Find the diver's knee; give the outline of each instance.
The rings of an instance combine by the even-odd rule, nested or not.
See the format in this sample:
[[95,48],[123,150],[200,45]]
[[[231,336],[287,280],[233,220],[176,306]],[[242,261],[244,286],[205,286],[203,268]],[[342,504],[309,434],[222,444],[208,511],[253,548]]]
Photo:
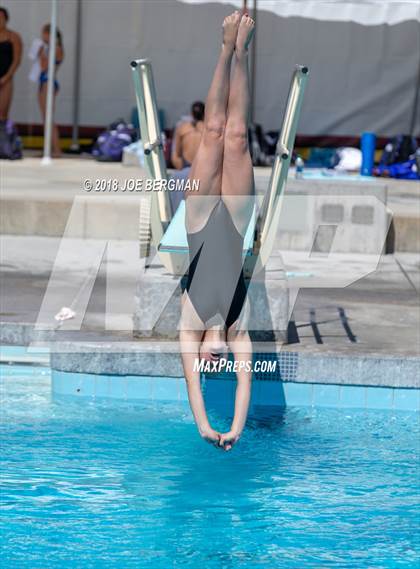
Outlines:
[[216,142],[218,141],[223,142],[226,125],[226,120],[224,116],[220,115],[221,116],[216,116],[206,120],[204,126],[203,137],[205,142]]
[[244,154],[248,152],[248,132],[245,124],[228,124],[225,131],[225,150],[232,153],[237,154]]

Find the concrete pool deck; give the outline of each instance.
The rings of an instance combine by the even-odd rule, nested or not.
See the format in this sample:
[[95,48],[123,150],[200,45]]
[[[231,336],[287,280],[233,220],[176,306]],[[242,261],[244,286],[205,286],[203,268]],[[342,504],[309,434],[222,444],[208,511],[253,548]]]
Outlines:
[[[133,341],[132,331],[105,331],[104,319],[105,293],[105,279],[103,271],[99,271],[80,330],[35,331],[34,328],[74,196],[84,194],[80,184],[83,178],[125,179],[140,176],[137,168],[125,168],[118,164],[102,164],[78,158],[56,161],[51,168],[41,167],[38,159],[27,158],[22,162],[1,162],[2,185],[1,196],[2,243],[1,248],[2,287],[1,302],[1,341],[6,344],[24,345],[43,340],[51,342],[51,362],[56,369],[97,374],[106,373],[119,375],[142,374],[183,377],[176,342],[145,340]],[[283,381],[341,383],[403,387],[417,387],[420,374],[420,263],[418,254],[420,211],[420,202],[417,183],[387,180],[388,204],[407,231],[399,234],[400,251],[381,257],[377,269],[365,277],[344,288],[304,288],[299,291],[289,325],[289,344],[267,345],[261,352],[276,353],[280,363],[280,374]],[[138,211],[131,207],[130,195],[118,194],[101,201],[101,195],[88,220],[93,239],[104,226],[115,232],[116,238],[122,233],[121,225],[114,222],[116,208],[124,223],[125,238],[131,246],[137,246]],[[84,269],[82,249],[73,257],[71,269],[64,277],[66,286],[73,286]],[[116,269],[119,294],[123,299],[133,294],[128,281],[134,276],[126,274],[123,264]],[[257,187],[262,188],[268,183],[269,170],[256,168]],[[66,303],[66,297],[57,298],[58,309]],[[413,252],[404,252],[411,247]]]
[[[382,256],[377,271],[344,289],[303,289],[298,294],[289,329],[289,345],[267,345],[263,352],[278,352],[280,376],[283,380],[309,382],[318,379],[328,383],[345,383],[402,387],[418,387],[420,364],[420,309],[419,305],[420,277],[419,259],[416,254],[401,253]],[[54,368],[67,371],[101,374],[129,375],[139,373],[147,375],[183,377],[177,342],[145,340],[135,342],[130,331],[104,331],[104,304],[105,278],[100,274],[97,280],[80,330],[35,331],[34,327],[46,289],[60,240],[55,238],[2,236],[2,258],[1,339],[5,344],[26,345],[36,341],[51,341],[51,362]],[[67,276],[67,285],[77,274],[77,264]],[[119,283],[124,296],[124,272]],[[59,297],[58,306],[64,304]]]
[[[1,178],[0,199],[1,208],[0,225],[0,234],[52,236],[61,236],[66,226],[73,202],[75,197],[85,198],[94,195],[83,190],[83,179],[94,180],[100,179],[115,180],[121,185],[127,179],[145,177],[141,168],[123,166],[119,163],[99,163],[88,157],[71,157],[53,161],[52,165],[47,167],[41,165],[39,158],[28,157],[21,161],[0,161]],[[401,252],[420,252],[420,211],[419,184],[413,181],[386,179],[373,179],[362,184],[374,192],[374,187],[386,184],[387,204],[393,215],[392,240],[392,251]],[[133,194],[121,192],[95,193],[95,203],[90,202],[86,206],[83,225],[79,230],[88,232],[87,236],[102,237],[104,225],[109,230],[115,223],[115,212],[117,207],[120,216],[124,216],[125,222],[123,227],[118,227],[117,239],[136,239],[138,234],[138,214],[132,206]],[[348,185],[349,189],[357,183],[357,176],[353,177],[355,181],[346,182],[339,179],[334,183],[334,177],[321,175],[318,179],[295,180],[291,170],[285,191],[306,188],[317,188]],[[268,185],[271,168],[254,168],[257,193],[263,193]]]

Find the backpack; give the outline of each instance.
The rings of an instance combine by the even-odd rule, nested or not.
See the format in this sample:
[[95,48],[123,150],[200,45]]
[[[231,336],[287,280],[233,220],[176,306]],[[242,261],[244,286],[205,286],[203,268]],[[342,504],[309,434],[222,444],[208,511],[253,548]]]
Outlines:
[[409,160],[388,165],[381,164],[374,169],[375,175],[379,176],[383,176],[400,179],[413,180],[420,180],[420,147]]
[[93,147],[92,154],[98,161],[121,161],[122,159],[123,148],[135,141],[136,135],[134,127],[123,120],[118,120],[110,125],[108,129],[101,133],[98,137]]
[[6,159],[13,160],[22,158],[22,145],[16,127],[11,120],[2,120],[0,123],[0,159]]
[[380,162],[380,165],[388,166],[392,164],[405,162],[409,160],[415,152],[417,148],[417,144],[414,137],[406,135],[398,135],[387,142],[383,151]]
[[418,169],[417,162],[415,158],[411,158],[410,160],[400,163],[393,164],[389,166],[389,173],[390,177],[399,179],[416,180],[420,180],[420,177]]
[[267,145],[265,139],[264,133],[261,125],[255,123],[251,123],[248,130],[248,138],[249,146],[252,162],[254,166],[264,166],[271,165],[273,161],[273,157],[267,155],[266,151]]

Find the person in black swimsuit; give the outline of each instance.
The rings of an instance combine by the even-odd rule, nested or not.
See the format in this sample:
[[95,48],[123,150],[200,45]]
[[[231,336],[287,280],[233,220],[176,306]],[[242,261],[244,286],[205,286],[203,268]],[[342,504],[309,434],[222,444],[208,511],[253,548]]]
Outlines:
[[9,17],[8,11],[4,8],[0,6],[0,120],[7,120],[12,99],[13,91],[13,77],[21,62],[22,46],[22,42],[19,34],[7,28]]
[[[196,367],[198,359],[216,362],[231,349],[236,363],[252,361],[252,346],[246,326],[247,293],[243,270],[243,240],[253,211],[255,193],[252,163],[248,147],[249,93],[248,64],[248,46],[254,33],[254,22],[247,14],[243,16],[237,11],[223,21],[223,44],[206,101],[203,133],[198,150],[191,167],[190,180],[200,180],[199,192],[186,192],[186,224],[190,261],[186,286],[182,300],[182,314],[180,324],[180,340],[183,364],[190,403],[199,432],[204,439],[229,451],[239,438],[246,422],[251,390],[251,371],[238,370],[234,417],[230,431],[222,434],[212,428],[208,420],[201,391],[200,375]],[[234,60],[232,77],[230,70]]]

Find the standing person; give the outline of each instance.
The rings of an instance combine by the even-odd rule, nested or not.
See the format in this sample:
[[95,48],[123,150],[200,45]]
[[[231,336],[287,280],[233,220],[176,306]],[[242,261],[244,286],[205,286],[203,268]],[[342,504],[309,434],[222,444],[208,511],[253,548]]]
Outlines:
[[[240,437],[246,421],[250,398],[252,372],[243,365],[252,360],[252,345],[247,327],[247,290],[243,270],[243,240],[254,208],[255,190],[252,163],[248,145],[248,132],[250,97],[248,70],[248,46],[254,33],[254,21],[237,11],[223,21],[223,43],[206,102],[203,131],[200,144],[191,168],[190,179],[200,180],[199,190],[186,193],[186,226],[190,259],[187,284],[182,300],[182,312],[180,326],[180,345],[190,404],[199,432],[204,439],[229,451]],[[230,430],[223,434],[213,429],[208,420],[200,384],[200,374],[196,365],[200,358],[212,362],[218,362],[229,348],[238,366],[234,416]],[[232,60],[235,66],[231,77]]]
[[9,14],[5,8],[0,7],[0,120],[7,120],[12,99],[13,91],[13,77],[21,62],[22,46],[22,41],[19,34],[12,30],[8,29]]
[[177,125],[175,132],[174,141],[171,159],[174,166],[177,170],[181,170],[191,165],[194,159],[200,144],[204,123],[204,116],[205,108],[204,103],[200,101],[195,101],[191,107],[191,121],[184,121]]
[[[39,78],[39,88],[38,97],[42,118],[45,124],[46,107],[47,102],[48,68],[48,55],[50,40],[50,24],[45,24],[42,29],[42,38],[43,44],[39,50],[38,55],[41,71]],[[59,88],[59,84],[56,78],[57,69],[64,59],[64,52],[62,34],[57,27],[56,34],[56,48],[55,59],[54,82],[54,104]],[[58,158],[61,154],[58,126],[53,122],[52,129],[52,155]]]

